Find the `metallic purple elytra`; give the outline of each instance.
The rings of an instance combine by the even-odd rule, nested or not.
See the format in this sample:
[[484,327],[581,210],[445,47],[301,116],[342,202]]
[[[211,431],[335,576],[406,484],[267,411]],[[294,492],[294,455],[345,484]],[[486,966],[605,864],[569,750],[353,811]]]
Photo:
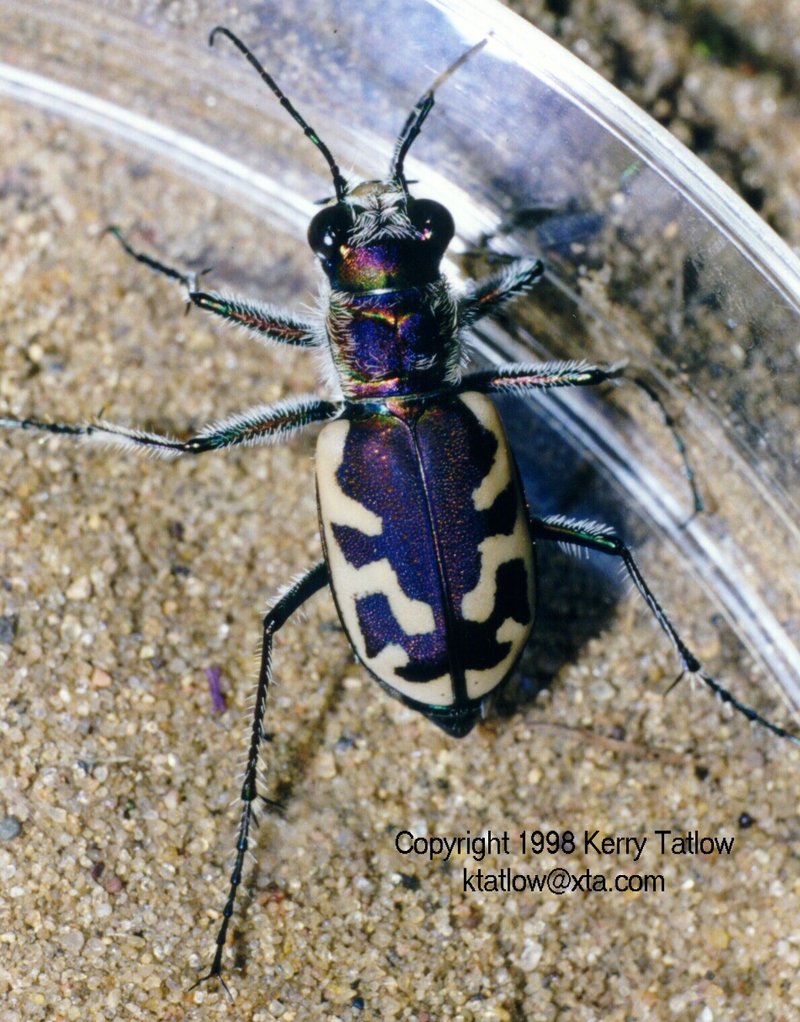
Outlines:
[[556,515],[541,519],[529,511],[504,431],[488,394],[596,384],[621,376],[623,367],[570,362],[504,366],[464,373],[464,335],[475,322],[531,288],[545,273],[539,260],[520,260],[455,296],[439,267],[454,230],[451,214],[439,202],[411,197],[403,168],[405,157],[433,106],[435,89],[486,43],[468,49],[421,97],[400,132],[387,180],[349,186],[328,149],[245,45],[226,28],[215,28],[209,41],[222,34],[241,52],[328,162],[336,196],[313,218],[307,235],[328,279],[327,311],[323,323],[309,322],[265,304],[198,290],[197,279],[133,249],[116,227],[110,229],[129,256],[183,285],[189,303],[244,327],[262,341],[317,349],[328,357],[339,392],[328,400],[310,396],[255,407],[211,424],[185,441],[110,423],[71,424],[0,416],[0,427],[76,437],[171,457],[274,442],[314,423],[326,423],[318,440],[316,467],[319,511],[325,558],[286,588],[264,618],[260,667],[243,782],[235,859],[211,968],[203,978],[221,977],[224,948],[243,871],[256,800],[270,801],[259,788],[259,757],[272,670],[273,636],[309,597],[329,583],[345,630],[359,659],[386,689],[455,737],[466,736],[509,676],[530,633],[535,613],[534,540],[594,550],[619,558],[677,652],[684,671],[696,674],[712,691],[750,719],[795,742],[800,740],[738,701],[707,673],[679,636],[643,578],[628,548],[609,527]]
[[485,698],[505,680],[524,647],[534,620],[534,557],[526,506],[500,421],[489,398],[469,392],[431,402],[419,400],[395,401],[390,412],[387,401],[369,402],[375,410],[353,412],[322,428],[317,447],[317,487],[324,548],[332,589],[342,623],[360,660],[383,685],[456,738],[469,732],[481,714]]

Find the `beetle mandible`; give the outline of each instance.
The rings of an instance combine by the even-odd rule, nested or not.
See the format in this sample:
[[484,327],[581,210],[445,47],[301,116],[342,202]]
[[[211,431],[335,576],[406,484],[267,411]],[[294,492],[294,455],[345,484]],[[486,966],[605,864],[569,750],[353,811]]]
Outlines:
[[592,522],[530,513],[500,419],[489,395],[569,386],[592,386],[620,377],[625,367],[576,361],[509,365],[463,373],[463,335],[472,325],[535,286],[545,272],[540,260],[519,259],[456,298],[439,267],[456,228],[448,209],[434,200],[412,197],[404,170],[405,158],[433,107],[436,89],[487,41],[476,44],[440,75],[414,106],[398,137],[387,179],[349,184],[329,150],[244,43],[226,27],[216,27],[209,42],[223,35],[241,52],[327,161],[336,193],[311,220],[307,239],[329,282],[325,323],[308,322],[268,306],[198,289],[197,279],[133,249],[118,228],[109,228],[130,256],[183,285],[191,304],[244,327],[265,340],[328,352],[341,393],[332,400],[308,397],[255,408],[210,425],[185,441],[101,421],[83,425],[1,417],[0,426],[83,438],[170,457],[275,441],[313,424],[324,424],[317,442],[316,482],[324,558],[284,590],[264,619],[260,665],[241,800],[235,859],[211,968],[198,982],[220,975],[257,800],[269,801],[258,788],[258,766],[272,666],[273,636],[307,599],[328,584],[355,655],[384,689],[457,739],[469,734],[513,669],[533,628],[536,596],[535,543],[540,541],[593,550],[618,558],[677,651],[682,667],[747,718],[800,745],[800,739],[746,707],[709,675],[680,637],[644,579],[628,547],[611,528]]

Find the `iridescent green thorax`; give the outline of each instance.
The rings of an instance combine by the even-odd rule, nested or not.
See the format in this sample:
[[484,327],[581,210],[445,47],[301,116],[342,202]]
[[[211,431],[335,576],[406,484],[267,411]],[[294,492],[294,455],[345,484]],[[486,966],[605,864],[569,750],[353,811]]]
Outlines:
[[381,290],[400,290],[432,283],[439,277],[439,257],[437,253],[429,253],[417,239],[391,239],[375,244],[360,246],[342,246],[339,252],[339,259],[330,267],[329,278],[334,289],[357,293],[361,293]]

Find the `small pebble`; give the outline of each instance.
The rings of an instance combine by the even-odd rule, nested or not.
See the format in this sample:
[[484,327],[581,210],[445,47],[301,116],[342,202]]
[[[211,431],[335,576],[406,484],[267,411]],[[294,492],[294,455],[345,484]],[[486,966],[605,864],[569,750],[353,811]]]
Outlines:
[[112,681],[111,675],[106,671],[96,666],[93,670],[90,680],[90,684],[94,687],[99,688],[105,688],[110,686]]
[[14,840],[21,832],[21,821],[16,817],[12,815],[4,818],[0,821],[0,840],[5,841]]
[[17,615],[0,615],[0,644],[11,645],[13,642],[17,631],[18,619]]

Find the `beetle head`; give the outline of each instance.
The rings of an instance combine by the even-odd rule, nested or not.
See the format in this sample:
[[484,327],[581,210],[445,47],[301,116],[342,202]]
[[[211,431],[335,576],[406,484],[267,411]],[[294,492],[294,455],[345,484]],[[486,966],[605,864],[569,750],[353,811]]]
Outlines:
[[432,200],[412,198],[399,180],[364,182],[324,208],[312,219],[308,231],[309,244],[319,259],[333,287],[339,290],[358,293],[419,287],[438,280],[440,261],[454,234],[453,218],[445,206]]

